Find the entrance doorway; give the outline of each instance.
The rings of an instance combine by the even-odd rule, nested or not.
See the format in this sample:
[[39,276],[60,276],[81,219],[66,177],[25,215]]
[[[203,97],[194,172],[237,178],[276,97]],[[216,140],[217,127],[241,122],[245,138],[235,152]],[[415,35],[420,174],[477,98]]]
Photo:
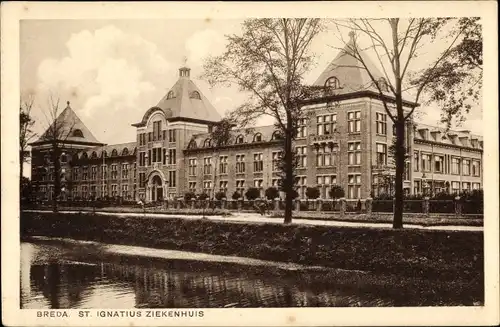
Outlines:
[[162,181],[160,177],[160,176],[157,175],[152,178],[151,198],[152,201],[159,201],[163,200],[163,190]]

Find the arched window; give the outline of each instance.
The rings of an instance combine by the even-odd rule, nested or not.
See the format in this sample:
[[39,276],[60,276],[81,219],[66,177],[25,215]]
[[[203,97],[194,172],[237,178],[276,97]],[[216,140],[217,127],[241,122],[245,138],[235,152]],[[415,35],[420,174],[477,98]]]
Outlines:
[[387,92],[388,90],[388,85],[386,80],[384,79],[386,78],[381,77],[378,81],[378,85],[381,91],[383,92]]
[[128,155],[129,152],[127,148],[124,148],[122,152],[122,156],[124,156]]
[[237,136],[235,144],[236,142],[236,144],[240,144],[244,143],[244,139],[243,135],[239,135],[240,136]]
[[169,91],[167,95],[167,99],[171,99],[174,98],[174,92],[173,91]]
[[333,77],[328,78],[325,83],[325,87],[327,87],[333,89],[338,89],[340,88],[340,84],[338,79],[334,76],[331,76]]
[[282,139],[281,135],[279,131],[275,131],[272,135],[271,141],[272,140],[278,140]]
[[198,91],[194,91],[192,92],[190,97],[194,99],[198,99],[201,100],[201,97],[199,92]]
[[91,155],[91,156],[92,159],[96,159],[97,158],[97,154],[94,150]]
[[211,147],[211,139],[206,139],[204,142],[204,147]]
[[82,155],[83,160],[84,159],[88,159],[88,155],[85,151]]
[[107,151],[104,150],[102,153],[102,157],[107,157]]
[[113,149],[111,155],[112,156],[118,156],[118,153],[116,149]]
[[84,137],[82,131],[79,129],[75,129],[72,134],[73,137],[79,137],[83,138]]
[[193,149],[197,148],[197,145],[195,140],[191,140],[188,146],[189,149]]
[[262,135],[259,133],[255,135],[253,141],[256,142],[262,142]]

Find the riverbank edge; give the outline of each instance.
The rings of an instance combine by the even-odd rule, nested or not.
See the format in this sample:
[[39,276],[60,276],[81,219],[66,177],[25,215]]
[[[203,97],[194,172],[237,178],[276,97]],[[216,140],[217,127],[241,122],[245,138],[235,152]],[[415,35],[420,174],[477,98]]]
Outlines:
[[[308,266],[291,263],[266,261],[244,257],[232,257],[189,252],[123,245],[108,244],[91,241],[63,238],[56,238],[41,236],[26,236],[21,240],[27,243],[57,245],[67,247],[70,251],[81,254],[78,262],[92,262],[104,260],[121,264],[141,264],[149,266],[154,263],[165,269],[179,269],[179,264],[184,270],[193,271],[213,271],[220,272],[237,271],[242,276],[255,276],[259,278],[263,276],[271,276],[281,278],[295,278],[299,277],[310,286],[325,287],[334,285],[339,290],[349,290],[353,292],[363,291],[392,298],[399,298],[401,290],[405,290],[405,302],[395,306],[425,306],[429,305],[464,306],[477,306],[484,305],[484,298],[481,292],[468,289],[463,281],[457,280],[442,280],[437,282],[420,277],[403,277],[391,274],[378,274],[370,272],[357,270],[348,270],[318,266]],[[188,254],[182,258],[177,254],[181,253]]]

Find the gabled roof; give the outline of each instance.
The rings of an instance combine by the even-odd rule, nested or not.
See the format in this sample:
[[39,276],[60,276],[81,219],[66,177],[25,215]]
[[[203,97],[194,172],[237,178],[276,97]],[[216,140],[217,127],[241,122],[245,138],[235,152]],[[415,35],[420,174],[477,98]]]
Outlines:
[[190,120],[198,120],[208,122],[217,122],[221,120],[221,116],[207,98],[202,93],[196,85],[190,78],[190,69],[186,67],[179,68],[179,79],[164,97],[160,101],[156,107],[160,108],[165,112],[171,114],[171,118],[184,118]]
[[[339,80],[341,89],[338,91],[341,93],[346,93],[355,92],[363,90],[367,90],[378,91],[364,66],[359,60],[348,54],[354,46],[354,35],[351,31],[350,36],[350,40],[318,78],[314,84],[316,86],[324,86],[327,80],[331,77],[335,77]],[[362,53],[360,53],[366,66],[377,81],[384,76],[368,57]]]
[[59,115],[47,130],[41,135],[39,139],[31,144],[42,143],[51,140],[52,136],[49,135],[56,129],[59,131],[56,132],[58,140],[64,142],[91,144],[101,145],[102,143],[98,141],[70,106],[69,100],[67,106]]

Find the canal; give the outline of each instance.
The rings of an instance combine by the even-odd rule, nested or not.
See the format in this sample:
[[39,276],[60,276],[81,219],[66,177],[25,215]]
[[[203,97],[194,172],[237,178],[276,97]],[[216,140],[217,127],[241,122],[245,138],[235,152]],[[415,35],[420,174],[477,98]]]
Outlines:
[[[154,260],[131,256],[105,254],[98,247],[69,245],[55,242],[30,241],[21,243],[21,307],[31,309],[88,308],[188,308],[259,307],[326,307],[433,305],[446,304],[446,299],[427,299],[411,297],[407,289],[395,287],[388,293],[375,291],[365,283],[345,285],[341,281],[335,280],[312,282],[311,274],[321,274],[321,272],[301,271],[279,275],[265,267],[256,271],[248,266],[235,264],[217,265],[207,262],[199,262],[195,264],[180,260]],[[419,291],[415,294],[426,293]]]

